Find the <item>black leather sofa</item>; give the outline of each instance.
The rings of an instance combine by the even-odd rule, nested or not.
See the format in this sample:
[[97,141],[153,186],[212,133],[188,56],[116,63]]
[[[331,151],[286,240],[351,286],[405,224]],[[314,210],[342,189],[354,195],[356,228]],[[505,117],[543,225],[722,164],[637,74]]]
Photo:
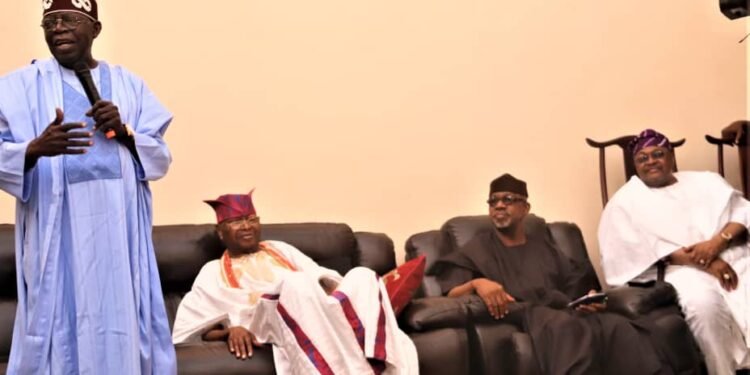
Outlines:
[[[354,232],[346,224],[305,223],[301,224],[266,224],[262,226],[262,238],[284,241],[294,245],[322,265],[343,273],[355,266],[367,266],[382,275],[396,266],[393,242],[386,235],[378,233]],[[220,256],[224,249],[214,232],[214,225],[175,225],[155,226],[153,231],[155,249],[170,325],[174,323],[175,314],[182,297],[188,291],[203,264]],[[176,346],[179,374],[240,374],[247,375],[274,374],[271,347],[256,348],[252,358],[244,361],[238,360],[228,352],[225,342],[203,342]],[[411,336],[416,345],[420,359],[420,371],[424,374],[469,374],[470,361],[467,331],[459,326],[414,332]],[[6,371],[11,341],[14,316],[17,304],[15,274],[13,225],[0,225],[0,375]]]
[[[481,300],[475,295],[456,298],[441,297],[441,292],[434,276],[425,275],[419,297],[412,302],[401,315],[402,325],[412,332],[429,332],[437,328],[462,327],[467,330],[472,374],[516,374],[531,375],[540,373],[533,347],[529,336],[513,325],[492,319]],[[671,347],[670,360],[678,373],[695,373],[699,370],[700,356],[691,333],[676,304],[676,292],[669,284],[659,283],[649,288],[625,287],[609,290],[608,309],[630,317],[647,315],[657,329],[657,336]],[[425,255],[428,274],[431,267],[440,256],[463,246],[481,229],[492,225],[487,215],[455,217],[445,222],[441,229],[414,234],[406,241],[406,260],[412,259],[420,255]],[[580,229],[574,223],[560,222],[547,223],[537,216],[529,215],[525,222],[527,234],[549,236],[555,242],[559,250],[569,257],[580,262],[590,262]],[[587,277],[582,278],[581,293],[585,293],[591,285],[599,285],[592,266]]]
[[[534,374],[537,370],[532,347],[528,337],[513,326],[492,321],[480,300],[471,297],[455,299],[442,297],[433,277],[426,276],[417,299],[407,307],[400,317],[402,328],[407,331],[417,347],[421,374],[431,375],[478,374]],[[384,234],[352,231],[346,224],[307,223],[303,224],[267,224],[262,227],[264,239],[276,239],[291,243],[321,264],[344,273],[355,265],[367,266],[381,275],[396,266],[392,241]],[[214,225],[170,225],[154,227],[154,244],[169,318],[172,325],[181,297],[189,290],[196,275],[204,263],[219,256],[224,249],[213,231]],[[236,360],[221,342],[203,342],[193,344],[179,345],[176,349],[180,374],[274,374],[270,347],[256,348],[252,359],[244,361]],[[695,353],[692,338],[685,324],[676,312],[673,290],[667,288],[665,293],[646,293],[646,298],[632,298],[636,294],[644,294],[643,290],[630,290],[628,298],[610,298],[610,306],[630,315],[650,312],[664,329],[664,339],[676,345],[677,361],[689,367]],[[13,321],[17,304],[16,294],[13,225],[0,225],[0,374],[5,373],[11,342]],[[416,234],[407,240],[407,260],[422,254],[427,255],[427,269],[442,254],[466,243],[482,225],[489,225],[484,216],[452,218],[439,230]],[[547,232],[556,242],[561,250],[570,256],[588,258],[580,231],[573,223],[545,223],[542,219],[531,217],[526,230]],[[664,306],[652,311],[654,305]]]

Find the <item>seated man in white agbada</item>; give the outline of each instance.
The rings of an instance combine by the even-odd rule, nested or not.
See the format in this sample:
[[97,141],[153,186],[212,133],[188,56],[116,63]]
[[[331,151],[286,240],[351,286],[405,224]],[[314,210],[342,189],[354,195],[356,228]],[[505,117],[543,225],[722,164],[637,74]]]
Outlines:
[[280,374],[418,374],[416,349],[410,339],[398,328],[385,287],[373,271],[363,267],[354,268],[343,277],[335,271],[320,266],[293,246],[279,241],[260,241],[260,220],[253,205],[251,194],[223,195],[215,200],[205,201],[215,209],[218,224],[216,231],[227,249],[220,259],[210,261],[201,269],[190,292],[186,294],[178,309],[173,334],[174,344],[193,341],[226,341],[229,349],[239,360],[252,357],[252,345],[272,344],[276,371]]
[[666,264],[663,274],[664,279],[676,288],[682,310],[704,356],[709,374],[734,375],[735,370],[750,367],[748,344],[750,337],[750,247],[745,236],[750,224],[750,203],[721,177],[713,172],[673,172],[675,160],[671,144],[665,136],[648,128],[630,143],[637,173],[614,195],[605,208],[600,222],[599,233],[600,249],[606,281],[611,285],[620,285],[635,279],[645,280],[656,279],[659,273],[657,264]]

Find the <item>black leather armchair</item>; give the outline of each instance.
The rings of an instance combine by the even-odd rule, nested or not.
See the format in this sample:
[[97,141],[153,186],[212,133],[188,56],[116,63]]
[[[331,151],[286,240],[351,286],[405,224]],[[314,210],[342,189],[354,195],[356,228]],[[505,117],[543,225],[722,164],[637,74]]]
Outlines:
[[[402,318],[404,327],[417,331],[434,329],[438,327],[463,327],[467,329],[472,360],[471,374],[540,374],[530,337],[511,324],[493,320],[489,315],[483,302],[475,295],[458,298],[441,297],[440,289],[434,277],[428,275],[424,279],[419,298],[407,307]],[[668,354],[678,373],[695,371],[699,357],[693,338],[676,305],[676,294],[671,285],[661,283],[649,288],[626,287],[609,290],[608,309],[633,317],[646,314],[653,321],[660,339],[665,340],[674,350]],[[440,229],[412,235],[406,242],[406,260],[425,254],[428,271],[439,257],[464,245],[481,229],[492,225],[488,217],[484,215],[455,217],[449,220]],[[580,229],[573,223],[559,222],[547,223],[537,216],[531,215],[526,220],[526,232],[543,233],[551,237],[561,251],[571,258],[580,262],[590,262]],[[593,286],[600,286],[592,266],[588,275],[582,279],[581,294],[585,293]]]

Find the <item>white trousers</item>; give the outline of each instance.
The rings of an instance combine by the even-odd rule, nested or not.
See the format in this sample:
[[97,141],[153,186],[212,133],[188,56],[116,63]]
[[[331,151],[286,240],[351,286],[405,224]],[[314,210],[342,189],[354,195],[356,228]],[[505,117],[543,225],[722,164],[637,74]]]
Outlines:
[[372,364],[373,358],[382,362],[384,375],[409,375],[418,374],[418,366],[416,348],[410,339],[398,327],[386,290],[373,271],[362,267],[358,267],[349,271],[332,295],[326,295],[316,280],[301,272],[289,273],[280,284],[277,293],[260,299],[249,327],[259,341],[273,344],[276,372],[281,375],[324,374],[380,374]]
[[665,280],[673,285],[678,293],[680,306],[703,354],[710,375],[734,375],[736,369],[750,368],[750,352],[748,348],[750,311],[750,250],[745,246],[725,251],[721,256],[733,267],[739,278],[738,289],[728,292],[722,288],[717,278],[701,270],[686,266],[669,266],[665,274]]

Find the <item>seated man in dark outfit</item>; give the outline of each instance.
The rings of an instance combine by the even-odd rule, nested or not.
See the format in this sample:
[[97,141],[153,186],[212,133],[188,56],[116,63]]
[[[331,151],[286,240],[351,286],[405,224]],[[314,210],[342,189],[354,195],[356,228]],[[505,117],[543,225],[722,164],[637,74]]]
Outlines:
[[[631,321],[619,315],[604,311],[606,307],[603,303],[583,305],[575,309],[567,307],[568,303],[586,293],[580,287],[582,278],[594,273],[580,271],[591,264],[579,264],[564,256],[547,237],[541,234],[526,235],[524,220],[530,209],[526,184],[507,173],[491,182],[489,200],[489,214],[495,228],[480,232],[462,248],[439,259],[435,269],[444,294],[454,297],[475,293],[483,300],[489,313],[496,319],[515,324],[531,337],[540,369],[546,374],[669,374],[673,372],[649,337],[648,325]],[[592,279],[590,289],[592,294],[597,282]]]

